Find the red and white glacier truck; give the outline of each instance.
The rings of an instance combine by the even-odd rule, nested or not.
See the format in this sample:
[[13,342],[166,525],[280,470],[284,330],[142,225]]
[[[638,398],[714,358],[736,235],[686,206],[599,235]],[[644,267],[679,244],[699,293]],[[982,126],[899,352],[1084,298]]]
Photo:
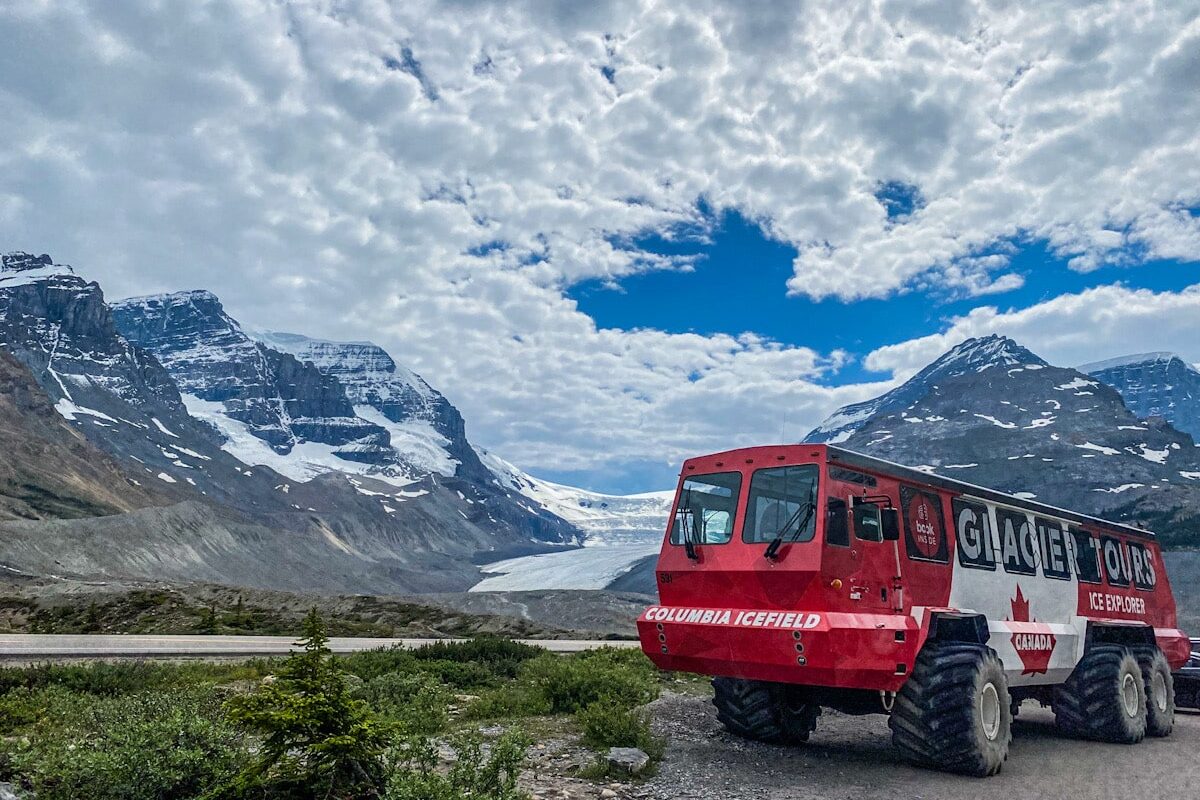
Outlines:
[[660,668],[711,675],[720,722],[737,735],[777,743],[805,742],[824,707],[855,714],[888,713],[894,744],[904,757],[921,765],[980,776],[998,773],[1008,754],[1012,718],[1021,700],[1032,698],[1052,707],[1059,726],[1074,735],[1124,744],[1170,733],[1175,713],[1171,674],[1189,658],[1189,639],[1176,626],[1176,611],[1157,543],[1149,532],[931,474],[828,445],[800,444],[746,448],[685,461],[668,530],[656,567],[660,604],[648,608],[637,621],[642,648]]

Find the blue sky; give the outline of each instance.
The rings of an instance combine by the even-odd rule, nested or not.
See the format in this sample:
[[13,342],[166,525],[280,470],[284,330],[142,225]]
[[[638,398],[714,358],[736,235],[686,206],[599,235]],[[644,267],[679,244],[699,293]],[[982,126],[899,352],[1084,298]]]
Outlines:
[[637,247],[662,254],[696,256],[693,271],[654,270],[614,281],[593,279],[571,287],[567,294],[600,326],[619,329],[652,328],[674,333],[735,334],[750,331],[786,344],[810,347],[825,354],[841,348],[855,356],[845,367],[828,375],[830,386],[888,378],[889,372],[867,370],[860,359],[874,349],[945,330],[948,320],[965,314],[984,303],[1007,309],[1027,308],[1065,294],[1119,282],[1131,288],[1176,292],[1200,281],[1200,261],[1156,260],[1136,262],[1136,266],[1106,266],[1086,273],[1068,269],[1067,259],[1054,256],[1043,241],[1018,241],[1008,269],[1025,279],[1020,288],[982,297],[969,297],[949,289],[913,288],[884,299],[843,301],[833,297],[815,301],[806,296],[788,296],[785,283],[792,275],[796,248],[767,238],[760,227],[733,210],[717,215],[706,209],[711,227],[703,231],[681,229],[665,236],[649,234],[631,240]]

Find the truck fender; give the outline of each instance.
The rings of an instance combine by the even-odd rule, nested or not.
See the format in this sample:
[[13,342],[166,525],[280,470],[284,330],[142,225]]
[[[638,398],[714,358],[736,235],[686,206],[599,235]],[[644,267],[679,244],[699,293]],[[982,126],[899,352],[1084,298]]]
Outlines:
[[943,642],[950,641],[974,643],[984,645],[989,641],[990,633],[987,617],[976,612],[950,608],[927,609],[922,620],[918,651],[928,642],[937,641]]
[[1107,620],[1105,621],[1089,620],[1085,637],[1084,653],[1096,645],[1151,646],[1156,646],[1155,629],[1144,622]]

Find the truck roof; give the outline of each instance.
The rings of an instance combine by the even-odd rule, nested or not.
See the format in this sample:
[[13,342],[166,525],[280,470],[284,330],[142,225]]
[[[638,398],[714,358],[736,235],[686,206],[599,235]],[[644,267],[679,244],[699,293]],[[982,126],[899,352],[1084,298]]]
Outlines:
[[1098,525],[1119,530],[1124,533],[1144,538],[1154,538],[1154,534],[1150,531],[1130,525],[1116,522],[1020,497],[993,489],[927,472],[886,460],[827,444],[828,461],[875,471],[942,488],[1038,513],[1092,526]]
[[[769,451],[825,448],[829,462],[870,471],[874,471],[916,483],[941,488],[1036,513],[1054,517],[1093,527],[1099,526],[1146,539],[1155,539],[1153,532],[1131,525],[1112,521],[1013,495],[1008,493],[917,469],[890,461],[832,445],[822,444],[797,443],[784,445],[770,445],[742,448],[707,455],[699,458],[707,459],[723,456],[745,456],[757,451]],[[687,459],[686,463],[696,459]]]

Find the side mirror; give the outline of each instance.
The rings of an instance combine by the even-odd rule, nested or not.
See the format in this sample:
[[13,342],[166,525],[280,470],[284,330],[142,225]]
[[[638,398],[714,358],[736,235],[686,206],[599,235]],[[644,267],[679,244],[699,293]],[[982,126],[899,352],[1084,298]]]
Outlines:
[[900,537],[899,512],[896,508],[885,508],[880,511],[881,516],[882,536],[884,541],[898,541]]

